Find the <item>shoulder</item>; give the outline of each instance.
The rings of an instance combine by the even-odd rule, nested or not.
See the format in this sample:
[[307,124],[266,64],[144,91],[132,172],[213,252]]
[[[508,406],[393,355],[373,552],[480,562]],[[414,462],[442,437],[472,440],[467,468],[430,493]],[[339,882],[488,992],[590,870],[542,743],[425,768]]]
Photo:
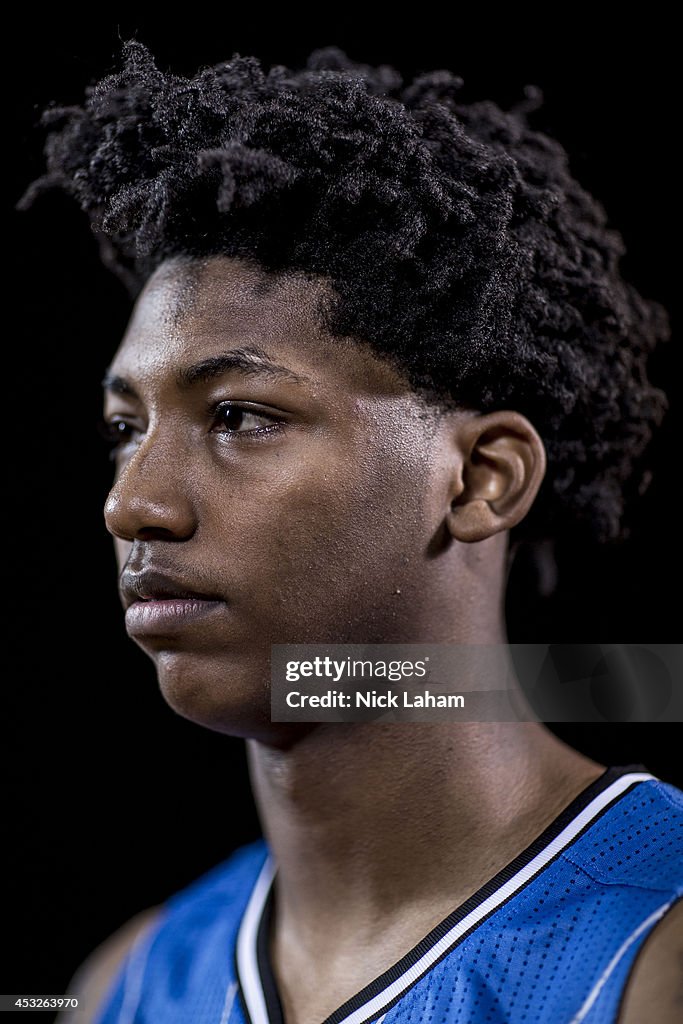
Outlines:
[[652,930],[640,950],[633,966],[623,995],[617,1024],[641,1024],[646,1020],[655,1020],[664,1024],[674,1024],[683,1018],[683,898],[678,898]]
[[263,839],[258,839],[236,849],[224,860],[216,864],[167,898],[160,907],[159,933],[170,930],[190,917],[198,920],[213,916],[217,911],[227,918],[240,911],[247,900],[253,885],[269,853],[268,847]]
[[236,917],[241,905],[248,896],[254,876],[264,861],[268,851],[262,839],[236,849],[226,860],[214,866],[160,904],[149,908],[134,916],[93,951],[74,974],[68,992],[79,999],[78,1015],[63,1013],[59,1018],[60,1024],[93,1024],[100,1019],[107,997],[113,995],[116,981],[122,982],[126,966],[140,948],[144,954],[148,946],[164,939],[191,936],[189,926],[207,924],[217,912],[230,915],[233,904]]
[[[623,813],[625,829],[619,840],[619,868],[613,872],[615,882],[624,881],[630,894],[644,894],[645,889],[666,894],[666,904],[640,946],[631,966],[620,1000],[617,1024],[640,1024],[645,1020],[656,1020],[662,1024],[670,1024],[681,1019],[683,1008],[683,791],[672,784],[658,779],[647,782],[633,791],[629,814]],[[627,849],[628,863],[622,856]]]
[[[638,892],[664,893],[672,899],[683,894],[683,791],[669,783],[652,777],[635,783],[625,792],[616,794],[587,830],[563,854],[564,859],[579,868],[601,886],[628,888],[633,902],[639,902]],[[609,798],[609,789],[604,795]]]
[[142,940],[154,925],[162,908],[158,906],[153,906],[135,915],[93,950],[76,971],[67,988],[68,995],[78,998],[78,1011],[61,1013],[58,1019],[65,1024],[73,1021],[79,1024],[90,1024],[96,1020],[96,1016],[109,989],[128,954],[138,940]]

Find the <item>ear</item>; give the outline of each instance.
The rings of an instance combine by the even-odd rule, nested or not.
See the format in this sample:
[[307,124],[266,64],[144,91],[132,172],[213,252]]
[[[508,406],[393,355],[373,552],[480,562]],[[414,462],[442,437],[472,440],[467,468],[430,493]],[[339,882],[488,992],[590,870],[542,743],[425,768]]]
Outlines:
[[501,410],[488,414],[477,414],[460,420],[457,427],[457,441],[461,457],[457,472],[452,480],[451,499],[446,518],[448,528],[454,539],[467,543],[479,541],[515,526],[529,511],[544,477],[546,466],[545,448],[537,432],[524,416],[514,411]]

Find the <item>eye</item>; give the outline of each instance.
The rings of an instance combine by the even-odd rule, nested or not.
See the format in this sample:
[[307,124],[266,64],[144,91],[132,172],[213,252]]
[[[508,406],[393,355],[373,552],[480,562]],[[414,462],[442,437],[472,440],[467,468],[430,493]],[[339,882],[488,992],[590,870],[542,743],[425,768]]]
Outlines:
[[109,458],[112,460],[116,457],[118,449],[132,439],[132,435],[136,430],[136,428],[122,419],[116,419],[109,421],[102,418],[97,421],[97,428],[101,438],[110,446]]
[[246,403],[239,403],[231,401],[223,401],[213,408],[214,423],[221,429],[214,431],[220,434],[260,435],[277,431],[283,427],[283,420],[271,413],[267,413],[261,409],[253,408]]

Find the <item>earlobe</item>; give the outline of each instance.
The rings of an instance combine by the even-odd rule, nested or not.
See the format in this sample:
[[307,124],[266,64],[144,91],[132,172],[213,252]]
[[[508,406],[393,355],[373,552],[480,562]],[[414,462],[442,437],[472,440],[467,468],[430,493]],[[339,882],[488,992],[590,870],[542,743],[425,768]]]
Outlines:
[[451,498],[446,520],[451,535],[464,543],[477,542],[516,525],[528,512],[535,498],[545,473],[546,463],[545,449],[537,432],[525,417],[514,411],[501,410],[491,414],[477,415],[460,423],[458,440],[462,459],[457,475],[452,482]]
[[505,527],[496,524],[496,518],[487,501],[480,499],[474,499],[462,504],[456,501],[452,503],[450,512],[447,517],[447,523],[451,534],[455,539],[465,543],[471,543],[483,540]]

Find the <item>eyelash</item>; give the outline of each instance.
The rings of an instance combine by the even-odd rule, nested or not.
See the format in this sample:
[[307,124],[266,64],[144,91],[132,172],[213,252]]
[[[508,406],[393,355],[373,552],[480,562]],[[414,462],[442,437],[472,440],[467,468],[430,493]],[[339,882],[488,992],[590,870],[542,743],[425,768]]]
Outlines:
[[[243,431],[218,431],[218,433],[230,436],[235,435],[255,440],[266,434],[271,434],[281,431],[284,425],[284,420],[276,416],[254,408],[248,403],[238,402],[230,400],[223,400],[209,406],[207,410],[214,424],[222,410],[227,411],[235,410],[272,421],[266,426]],[[99,433],[105,442],[110,446],[109,459],[113,461],[116,457],[119,449],[131,439],[124,434],[123,427],[127,431],[136,429],[124,420],[120,419],[108,421],[101,417],[97,424]]]

